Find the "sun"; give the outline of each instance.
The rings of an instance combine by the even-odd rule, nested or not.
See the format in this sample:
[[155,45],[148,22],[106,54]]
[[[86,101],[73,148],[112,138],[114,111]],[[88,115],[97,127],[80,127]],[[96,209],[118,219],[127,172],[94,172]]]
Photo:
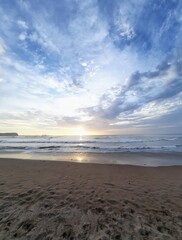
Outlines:
[[85,128],[82,127],[78,127],[74,129],[74,135],[82,136],[87,135],[89,135],[89,133],[86,129],[85,131]]

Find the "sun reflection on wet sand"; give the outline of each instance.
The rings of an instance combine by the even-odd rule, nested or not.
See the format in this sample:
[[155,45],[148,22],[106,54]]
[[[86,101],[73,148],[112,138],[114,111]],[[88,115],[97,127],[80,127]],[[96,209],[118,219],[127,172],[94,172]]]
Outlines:
[[76,161],[81,163],[82,162],[88,162],[88,159],[86,154],[82,154],[78,153],[79,154],[74,154],[73,159],[76,160]]
[[83,157],[77,157],[77,161],[80,162],[84,161],[83,160]]

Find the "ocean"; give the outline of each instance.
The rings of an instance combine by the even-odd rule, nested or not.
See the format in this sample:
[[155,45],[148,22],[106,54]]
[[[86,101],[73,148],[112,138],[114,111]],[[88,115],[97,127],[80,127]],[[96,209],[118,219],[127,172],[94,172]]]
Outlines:
[[37,160],[45,160],[68,161],[88,163],[124,164],[134,165],[159,166],[182,165],[182,135],[165,135],[155,136],[127,135],[77,136],[42,136],[30,136],[0,137],[0,158],[15,158]]
[[61,153],[62,152],[72,153],[79,152],[96,152],[100,153],[111,152],[182,152],[182,135],[172,135],[152,136],[148,136],[114,135],[104,135],[98,136],[28,136],[6,137],[0,137],[0,153],[5,152],[22,152],[26,153],[33,152],[44,153],[57,152]]

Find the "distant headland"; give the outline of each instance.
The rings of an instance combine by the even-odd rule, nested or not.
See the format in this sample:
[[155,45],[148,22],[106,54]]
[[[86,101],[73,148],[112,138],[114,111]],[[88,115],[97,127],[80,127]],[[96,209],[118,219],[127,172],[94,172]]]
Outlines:
[[0,133],[0,136],[18,136],[18,133]]

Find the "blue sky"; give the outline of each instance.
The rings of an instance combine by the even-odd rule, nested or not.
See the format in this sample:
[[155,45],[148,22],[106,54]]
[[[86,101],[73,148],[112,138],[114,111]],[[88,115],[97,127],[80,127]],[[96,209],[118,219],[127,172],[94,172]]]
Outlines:
[[178,0],[137,0],[51,0],[0,0],[0,132],[16,131],[22,134],[73,134],[79,127],[90,133],[104,134],[165,133],[180,133],[182,128],[182,1]]

